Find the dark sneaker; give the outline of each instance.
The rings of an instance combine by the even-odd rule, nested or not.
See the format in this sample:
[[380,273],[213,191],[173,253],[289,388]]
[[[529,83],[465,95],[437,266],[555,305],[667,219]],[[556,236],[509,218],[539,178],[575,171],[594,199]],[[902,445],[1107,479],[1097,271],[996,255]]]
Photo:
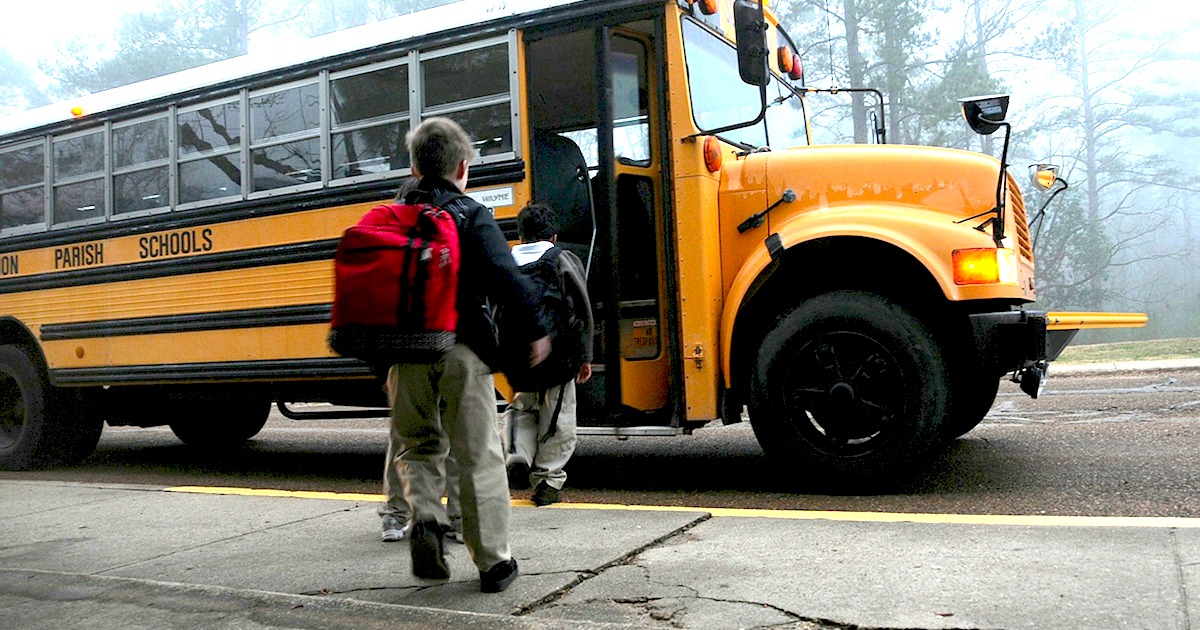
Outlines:
[[542,481],[538,484],[533,493],[532,498],[533,503],[537,506],[546,506],[560,501],[559,490]]
[[404,540],[407,536],[411,527],[411,523],[403,521],[392,515],[384,515],[382,518],[382,527],[381,540],[384,542],[396,542]]
[[523,458],[516,455],[510,455],[506,461],[507,476],[510,489],[527,489],[531,486],[529,480],[530,464]]
[[505,562],[502,562],[492,567],[486,571],[480,573],[480,591],[486,593],[498,593],[507,589],[518,576],[518,565],[516,559],[511,559]]
[[417,522],[412,529],[410,547],[412,562],[412,571],[417,577],[427,579],[447,579],[451,576],[445,557],[443,537],[444,533],[443,527],[433,520]]

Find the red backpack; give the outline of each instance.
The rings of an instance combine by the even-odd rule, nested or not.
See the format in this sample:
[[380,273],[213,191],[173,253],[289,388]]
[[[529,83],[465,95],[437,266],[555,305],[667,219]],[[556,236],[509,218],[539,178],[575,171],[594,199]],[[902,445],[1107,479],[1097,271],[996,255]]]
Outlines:
[[386,204],[374,207],[355,225],[346,230],[339,244],[334,261],[335,282],[329,346],[340,355],[376,362],[433,362],[454,345],[458,314],[456,306],[460,252],[456,216],[431,203],[412,204]]

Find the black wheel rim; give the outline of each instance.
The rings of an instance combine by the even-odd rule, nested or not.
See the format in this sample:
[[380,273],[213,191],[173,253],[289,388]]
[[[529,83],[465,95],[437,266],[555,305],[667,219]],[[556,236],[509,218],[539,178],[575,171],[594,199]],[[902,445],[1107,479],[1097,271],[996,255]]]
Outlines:
[[800,342],[797,350],[775,366],[785,415],[792,428],[817,449],[833,456],[852,456],[870,452],[891,434],[902,417],[907,403],[902,368],[895,356],[882,344],[872,337],[857,332],[835,331],[820,334]]
[[0,373],[0,451],[6,451],[12,448],[20,438],[26,423],[26,411],[24,397],[18,384],[12,376],[6,373]]

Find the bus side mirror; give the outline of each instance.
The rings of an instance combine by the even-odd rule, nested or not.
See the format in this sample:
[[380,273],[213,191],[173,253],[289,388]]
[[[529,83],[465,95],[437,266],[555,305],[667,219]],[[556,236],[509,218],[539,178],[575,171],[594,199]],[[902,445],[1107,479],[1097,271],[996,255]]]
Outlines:
[[766,32],[767,28],[762,3],[749,0],[734,0],[733,12],[739,72],[741,78],[745,83],[761,87],[767,85],[767,57],[769,52],[766,45]]
[[1034,164],[1029,166],[1031,181],[1035,187],[1044,190],[1049,190],[1061,180],[1058,176],[1059,166],[1051,164]]
[[979,96],[960,99],[962,114],[967,123],[974,132],[981,135],[991,135],[1004,123],[1009,103],[1009,95],[1005,94],[997,95]]

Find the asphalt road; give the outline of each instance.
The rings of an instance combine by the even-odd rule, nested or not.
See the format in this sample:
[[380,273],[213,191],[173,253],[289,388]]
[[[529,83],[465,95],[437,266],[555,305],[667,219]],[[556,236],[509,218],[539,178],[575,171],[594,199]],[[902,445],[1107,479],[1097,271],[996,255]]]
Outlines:
[[[748,424],[700,429],[692,436],[631,438],[583,437],[568,470],[566,501],[720,507],[946,513],[1200,517],[1200,393],[1200,370],[1055,377],[1039,400],[1029,399],[1012,384],[1003,384],[995,406],[980,426],[936,455],[917,479],[885,495],[835,496],[796,493],[774,471],[757,444]],[[387,429],[384,420],[296,422],[274,413],[265,430],[242,448],[222,454],[197,452],[181,444],[167,428],[107,428],[95,453],[77,466],[26,472],[0,472],[0,478],[165,485],[203,485],[378,493]]]

